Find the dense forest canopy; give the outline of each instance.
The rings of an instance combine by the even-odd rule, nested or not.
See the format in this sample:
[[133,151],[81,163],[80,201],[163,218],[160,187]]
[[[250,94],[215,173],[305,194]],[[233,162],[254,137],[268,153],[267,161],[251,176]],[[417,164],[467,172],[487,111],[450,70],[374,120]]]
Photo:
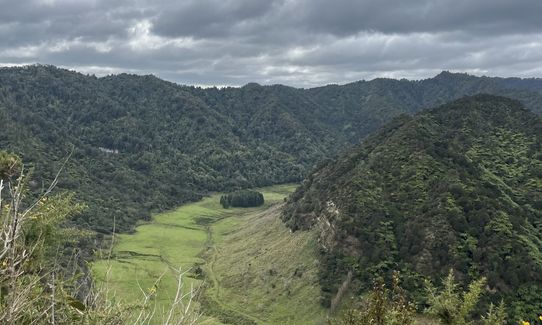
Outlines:
[[210,191],[228,190],[280,183],[300,181],[316,164],[345,150],[394,117],[404,113],[410,113],[466,95],[483,92],[503,94],[520,100],[531,109],[540,112],[542,81],[538,79],[506,79],[478,77],[444,72],[431,79],[416,81],[380,79],[309,89],[297,89],[278,85],[268,86],[249,84],[240,88],[200,88],[175,85],[152,76],[120,75],[98,78],[48,66],[34,66],[0,69],[0,147],[18,155],[30,166],[35,166],[32,190],[38,193],[47,181],[52,179],[67,156],[72,155],[57,188],[72,191],[89,207],[71,222],[106,234],[111,231],[114,217],[118,231],[130,231],[137,220],[148,218],[152,211],[163,210],[200,197]]
[[[353,272],[359,290],[368,289],[376,276],[389,276],[394,269],[401,271],[403,283],[414,296],[422,289],[424,278],[437,279],[452,269],[463,284],[483,276],[487,278],[492,300],[497,303],[503,298],[514,320],[527,315],[533,319],[542,308],[542,164],[542,120],[516,101],[502,97],[477,94],[410,117],[405,115],[395,119],[350,152],[316,169],[290,198],[283,212],[283,219],[293,230],[316,228],[319,232],[319,242],[322,250],[320,270],[321,282],[326,300],[331,298],[348,272]],[[423,297],[419,296],[417,301],[423,305]]]

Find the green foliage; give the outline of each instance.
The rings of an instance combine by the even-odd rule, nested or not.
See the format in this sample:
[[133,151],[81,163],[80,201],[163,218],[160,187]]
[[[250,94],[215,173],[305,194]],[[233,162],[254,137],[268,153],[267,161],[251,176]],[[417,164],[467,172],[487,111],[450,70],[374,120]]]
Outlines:
[[[425,311],[429,314],[439,319],[442,324],[459,325],[471,324],[471,315],[474,311],[476,306],[480,299],[486,279],[482,278],[469,284],[468,290],[463,293],[458,292],[458,285],[455,281],[452,269],[443,282],[443,288],[439,291],[433,287],[429,281],[426,282],[427,298],[427,303],[430,307]],[[497,317],[496,313],[494,314],[492,310],[491,318]]]
[[223,208],[236,207],[255,207],[260,206],[264,204],[264,197],[262,193],[256,191],[248,190],[242,190],[222,195],[220,198],[220,203]]
[[[50,196],[46,196],[41,199],[33,210],[30,216],[33,221],[26,225],[25,234],[25,242],[29,245],[35,246],[34,254],[33,258],[35,263],[39,259],[40,264],[49,263],[54,263],[55,259],[60,259],[59,253],[62,249],[73,247],[83,238],[92,236],[91,232],[78,229],[65,227],[66,220],[84,211],[85,206],[75,201],[73,193],[60,193]],[[64,253],[69,254],[73,252],[69,250]]]
[[11,178],[17,176],[20,171],[22,164],[20,158],[17,156],[4,151],[0,150],[0,180],[8,181]]
[[[430,318],[432,325],[436,320],[439,324],[460,325],[474,324],[493,325],[505,325],[507,317],[505,305],[503,301],[496,307],[491,303],[486,314],[480,318],[476,318],[477,307],[484,292],[485,279],[481,278],[470,283],[467,290],[463,292],[454,278],[453,271],[443,280],[442,288],[436,289],[430,282],[426,280],[427,300],[428,308],[424,311]],[[341,316],[329,323],[343,325],[358,325],[373,324],[377,325],[404,324],[415,324],[415,309],[413,303],[407,298],[406,291],[400,286],[398,273],[394,271],[392,290],[387,289],[381,280],[375,283],[371,292],[363,299],[361,304],[357,307],[346,309]]]
[[413,304],[409,302],[404,291],[399,284],[399,279],[398,274],[394,274],[392,288],[388,289],[382,280],[378,280],[374,285],[372,290],[357,308],[349,308],[337,319],[330,322],[331,324],[342,325],[374,324],[375,325],[407,325],[414,324],[415,308]]
[[507,315],[505,306],[503,301],[501,301],[501,303],[496,307],[491,303],[488,310],[487,315],[483,316],[482,317],[482,324],[487,325],[505,325],[506,323]]
[[[426,280],[427,300],[428,307],[425,311],[431,318],[431,325],[435,319],[441,324],[459,325],[476,324],[492,325],[499,324],[506,324],[506,311],[503,301],[496,307],[491,304],[487,313],[478,320],[473,317],[478,303],[483,294],[483,289],[486,280],[482,278],[470,283],[467,291],[463,292],[458,287],[453,275],[453,270],[448,275],[443,281],[442,289],[436,289],[430,282]],[[330,322],[332,324],[348,325],[367,324],[385,325],[396,324],[415,324],[415,307],[408,299],[405,290],[400,286],[398,273],[394,271],[392,290],[387,289],[382,280],[378,280],[373,287],[372,291],[362,300],[362,304],[358,307],[346,309],[340,317]]]
[[458,288],[459,286],[454,277],[452,269],[442,283],[442,289],[438,290],[428,281],[426,281],[427,299],[428,307],[425,312],[439,320],[441,324],[459,325],[478,324],[478,323],[486,325],[503,324],[507,324],[507,315],[505,305],[503,301],[496,307],[491,303],[486,314],[482,316],[480,322],[475,319],[478,306],[484,291],[484,287],[486,282],[485,278],[475,280],[469,284],[467,291],[463,292]]
[[332,162],[320,166],[289,199],[283,213],[283,220],[294,230],[315,227],[322,231],[321,282],[324,294],[328,300],[338,288],[338,279],[353,269],[362,289],[367,288],[376,276],[390,277],[391,269],[401,270],[406,288],[416,297],[418,305],[423,303],[423,278],[437,279],[453,268],[464,285],[483,276],[492,292],[482,304],[504,300],[514,318],[535,316],[539,309],[540,293],[539,284],[542,279],[542,179],[538,169],[542,166],[542,123],[539,117],[526,110],[517,102],[501,97],[482,95],[459,100],[414,116],[398,118],[364,141],[361,145]]
[[[141,303],[126,305],[121,301],[117,301],[108,283],[98,286],[88,286],[89,281],[85,276],[84,270],[79,267],[76,256],[71,255],[71,263],[63,264],[62,256],[70,247],[89,234],[66,226],[66,221],[74,215],[81,212],[84,207],[74,201],[74,195],[67,193],[50,194],[56,181],[36,200],[26,194],[26,189],[29,179],[21,165],[18,177],[7,181],[0,179],[0,324],[124,324],[137,318],[136,323],[146,324],[155,313],[150,302],[155,292],[145,293]],[[199,315],[192,305],[195,298],[195,290],[182,291],[183,285],[182,273],[178,272],[175,296],[170,301],[163,323],[172,324],[195,324]],[[0,157],[7,155],[0,151]]]
[[[95,324],[104,322],[112,324],[120,324],[122,311],[101,303],[95,298],[93,303],[80,301],[77,296],[82,293],[78,277],[82,274],[75,264],[70,269],[59,263],[60,257],[71,244],[78,241],[85,233],[66,227],[64,223],[68,218],[80,212],[83,207],[75,202],[71,194],[58,194],[50,196],[48,190],[36,201],[27,200],[25,195],[28,178],[24,172],[24,168],[20,164],[17,179],[0,180],[0,324],[31,324],[68,323]],[[21,161],[0,151],[0,157],[8,157],[10,167],[13,161]]]

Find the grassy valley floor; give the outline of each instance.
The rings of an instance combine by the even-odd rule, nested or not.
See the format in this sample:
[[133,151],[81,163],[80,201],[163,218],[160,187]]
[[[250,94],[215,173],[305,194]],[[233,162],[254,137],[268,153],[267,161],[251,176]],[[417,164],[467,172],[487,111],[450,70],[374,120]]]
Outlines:
[[[202,324],[318,324],[324,316],[324,311],[319,304],[319,288],[316,275],[317,265],[311,233],[307,232],[291,234],[278,218],[280,205],[285,197],[294,190],[295,185],[282,185],[257,189],[265,195],[265,205],[257,208],[237,208],[223,209],[219,203],[220,194],[216,194],[194,203],[184,205],[173,211],[156,215],[151,222],[138,226],[134,234],[118,235],[110,258],[95,262],[92,267],[94,276],[98,283],[107,283],[116,299],[127,304],[136,304],[144,298],[141,290],[148,292],[156,290],[154,301],[157,311],[152,323],[161,324],[163,311],[174,296],[176,289],[175,269],[193,269],[195,265],[201,265],[204,276],[197,279],[193,277],[186,278],[185,286],[202,286],[201,304],[205,313]],[[156,280],[162,275],[161,281],[155,285]]]

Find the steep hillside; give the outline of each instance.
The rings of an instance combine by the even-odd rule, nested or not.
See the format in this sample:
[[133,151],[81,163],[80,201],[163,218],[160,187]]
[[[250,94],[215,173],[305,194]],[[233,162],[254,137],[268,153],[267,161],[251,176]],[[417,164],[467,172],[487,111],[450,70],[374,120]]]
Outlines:
[[[319,302],[320,290],[318,283],[317,251],[312,232],[291,232],[280,219],[280,205],[275,205],[264,211],[246,216],[237,223],[227,219],[219,221],[214,227],[213,239],[217,241],[217,245],[210,248],[205,255],[209,262],[204,269],[212,285],[206,291],[204,309],[229,324],[323,324],[326,312]],[[250,317],[238,317],[244,315]]]
[[316,228],[319,233],[319,241],[322,251],[320,276],[325,300],[329,301],[348,272],[352,271],[359,289],[367,288],[374,276],[387,275],[393,270],[401,270],[406,286],[422,304],[424,299],[418,294],[423,278],[435,279],[444,276],[452,267],[464,283],[485,275],[494,300],[504,298],[514,316],[531,315],[541,310],[542,282],[542,120],[515,101],[501,97],[479,95],[462,99],[416,115],[396,118],[353,150],[337,159],[317,168],[290,198],[283,212],[283,220],[294,230]]
[[[304,90],[277,85],[264,87],[251,83],[241,88],[207,89],[175,85],[152,76],[119,75],[98,78],[48,66],[0,68],[0,147],[20,155],[24,161],[36,167],[34,179],[51,180],[73,147],[73,153],[57,188],[73,191],[89,208],[73,223],[105,233],[110,232],[115,217],[117,229],[123,231],[132,229],[137,220],[149,218],[151,211],[159,211],[197,199],[207,192],[298,181],[319,162],[348,148],[392,118],[403,113],[409,113],[468,94],[483,92],[504,94],[520,99],[534,111],[542,101],[540,80],[479,78],[461,74],[443,73],[434,78],[420,81],[378,79],[372,81]],[[33,183],[33,191],[40,191],[44,184]]]

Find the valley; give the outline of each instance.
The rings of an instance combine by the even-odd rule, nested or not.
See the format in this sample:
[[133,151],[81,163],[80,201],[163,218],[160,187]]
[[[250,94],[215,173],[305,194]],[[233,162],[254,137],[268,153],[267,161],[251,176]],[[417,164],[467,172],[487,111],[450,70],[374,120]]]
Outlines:
[[[140,303],[144,296],[142,292],[155,292],[152,305],[157,310],[152,323],[162,323],[162,310],[167,309],[176,291],[176,271],[179,267],[183,270],[192,269],[185,278],[185,291],[191,286],[200,288],[200,303],[204,305],[203,324],[298,324],[313,323],[324,317],[324,311],[319,302],[320,291],[317,282],[317,260],[311,232],[292,234],[282,223],[278,217],[281,204],[285,197],[295,189],[295,185],[279,185],[259,189],[265,196],[265,205],[255,208],[222,208],[219,203],[220,194],[214,194],[197,202],[184,205],[171,211],[155,215],[150,222],[138,225],[134,233],[117,235],[110,256],[93,263],[92,269],[95,279],[102,284],[106,283],[111,289],[111,295],[129,305]],[[199,267],[203,270],[198,277],[193,270]]]
[[0,325],[488,325],[542,325],[542,19],[542,1],[351,1],[227,1],[221,0],[103,1],[34,0],[0,2]]
[[[432,321],[442,315],[425,281],[432,281],[437,289],[444,287],[443,280],[455,275],[459,298],[470,283],[488,282],[477,310],[459,317],[466,322],[481,317],[494,303],[504,302],[497,319],[535,318],[542,307],[540,302],[542,265],[541,216],[541,80],[489,78],[444,72],[432,78],[416,81],[381,79],[307,89],[251,84],[238,88],[200,88],[172,84],[152,76],[118,75],[98,78],[48,66],[38,66],[0,69],[0,138],[0,181],[27,193],[26,198],[15,196],[0,211],[9,217],[4,225],[16,229],[20,218],[28,218],[17,251],[25,253],[30,245],[41,248],[31,257],[13,252],[13,256],[33,260],[22,271],[29,281],[43,269],[52,271],[43,275],[40,307],[47,312],[50,305],[50,287],[61,277],[73,282],[89,274],[86,265],[90,265],[96,288],[64,286],[70,296],[59,297],[58,314],[69,322],[87,317],[114,324],[133,322],[143,313],[155,324],[171,323],[164,319],[177,292],[177,274],[184,272],[183,292],[200,287],[194,302],[205,324],[320,324],[337,305],[334,323],[351,311],[363,318],[373,313],[364,303],[374,297],[400,297],[389,292],[396,279],[411,305],[390,300],[385,306],[389,317],[406,316],[398,323],[413,324],[422,313]],[[18,211],[19,200],[38,200],[36,205],[25,202],[35,214]],[[265,205],[251,208],[232,208],[261,204],[261,197],[247,188],[263,192]],[[98,303],[82,298],[82,292],[103,297]],[[18,183],[25,166],[31,171],[23,183]],[[54,191],[43,191],[53,181]],[[479,93],[500,93],[506,98]]]

